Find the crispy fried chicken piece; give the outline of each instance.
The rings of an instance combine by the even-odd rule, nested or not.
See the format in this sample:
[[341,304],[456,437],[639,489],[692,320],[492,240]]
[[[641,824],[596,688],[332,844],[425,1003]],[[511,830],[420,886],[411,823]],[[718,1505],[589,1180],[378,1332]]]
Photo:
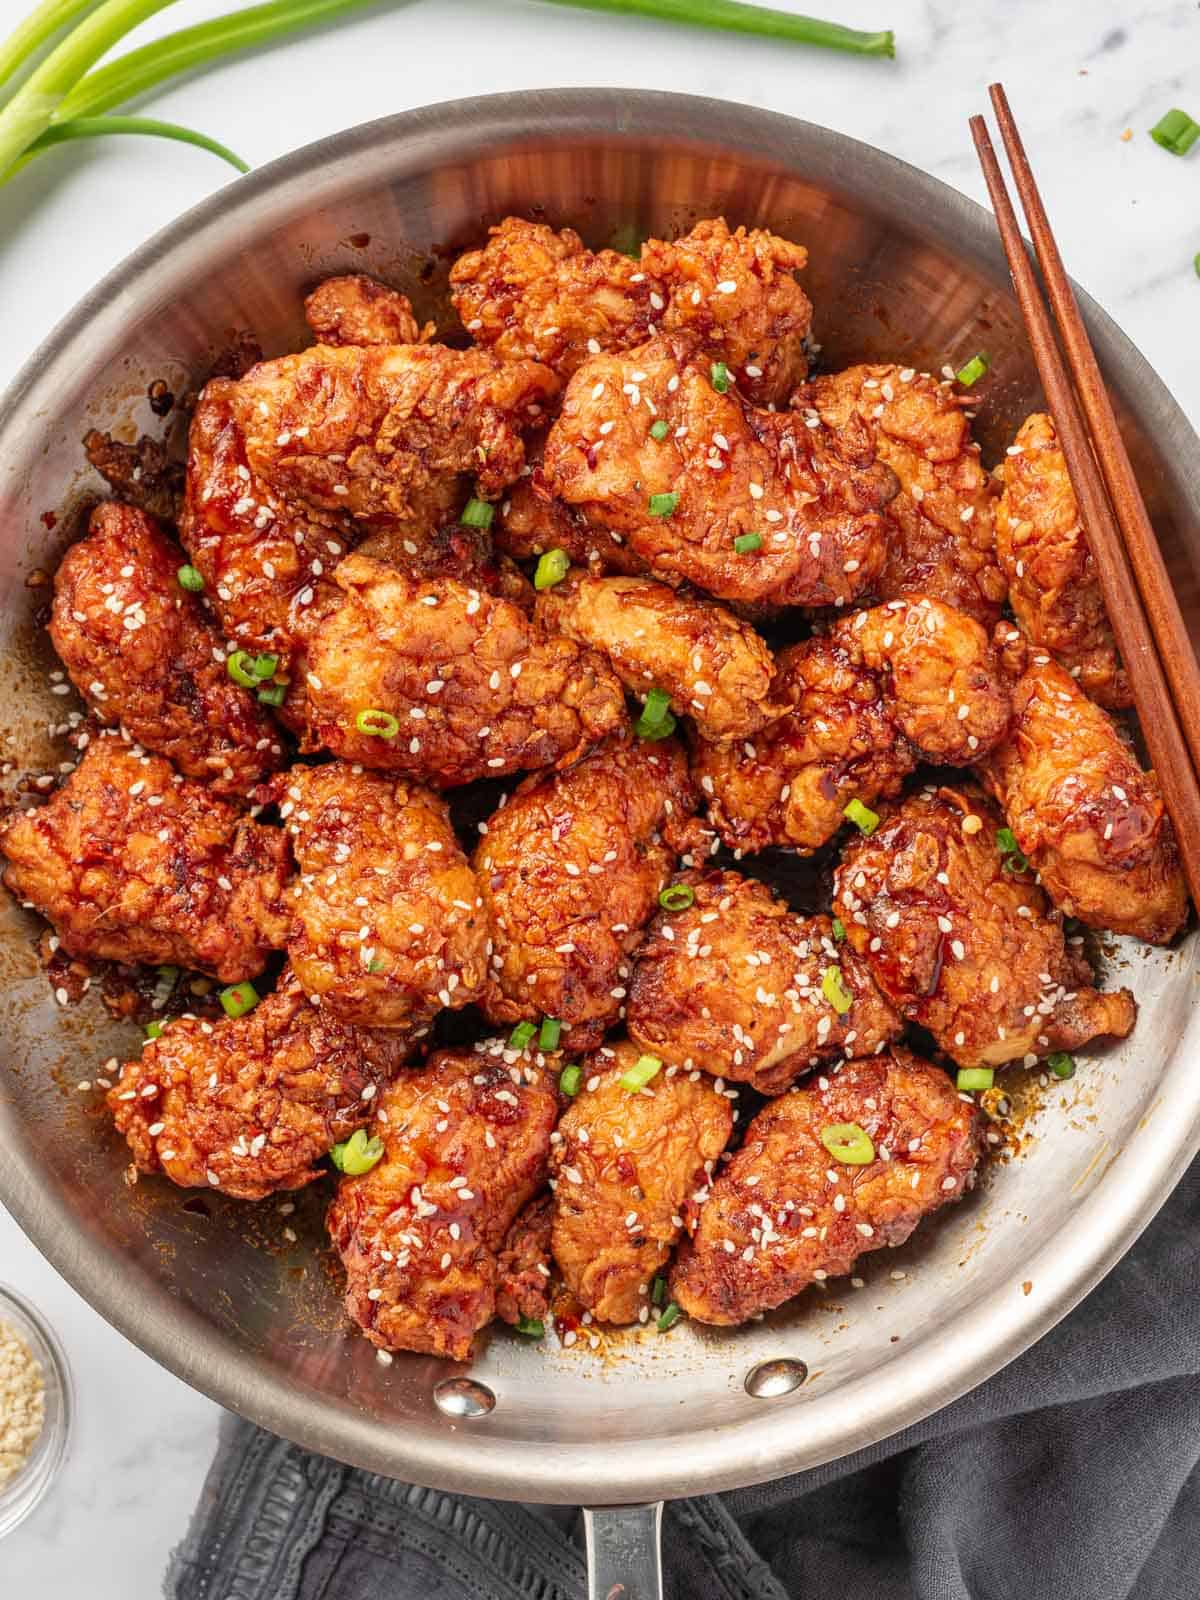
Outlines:
[[110,501],[94,509],[86,537],[70,548],[57,571],[49,634],[76,688],[101,721],[121,726],[134,741],[170,759],[185,776],[209,781],[214,794],[245,794],[277,767],[283,754],[274,723],[249,691],[232,681],[225,667],[220,639],[197,598],[182,588],[177,576],[184,557],[145,513]]
[[483,991],[491,946],[478,886],[453,830],[445,801],[432,791],[401,779],[334,762],[320,766],[296,766],[277,780],[276,791],[300,873],[288,899],[293,920],[288,946],[290,960],[306,993],[343,1021],[383,1028],[405,1027],[431,1018],[441,1008],[457,1009],[475,1002]]
[[1108,714],[1089,700],[1069,673],[1044,657],[1016,685],[1013,735],[981,765],[980,775],[1054,904],[1066,915],[1093,926],[1160,944],[1169,943],[1188,917],[1188,902],[1174,833],[1155,774],[1144,771]]
[[[733,388],[721,394],[713,386],[710,362],[693,358],[684,339],[659,337],[629,353],[596,356],[581,367],[567,387],[562,409],[547,438],[542,475],[547,490],[583,513],[589,522],[615,529],[658,576],[674,583],[688,581],[724,600],[818,606],[843,604],[872,589],[884,565],[887,524],[880,511],[897,490],[892,470],[876,460],[868,428],[855,415],[838,434],[793,412],[773,413],[748,405]],[[754,549],[738,550],[734,540],[758,538]],[[650,431],[658,422],[667,424],[661,440]]]
[[549,1296],[552,1271],[551,1233],[554,1210],[554,1194],[548,1188],[528,1203],[512,1223],[499,1256],[496,1296],[496,1314],[504,1321],[514,1326],[523,1319],[542,1320],[547,1318],[550,1308]]
[[1036,412],[1026,419],[997,472],[1002,488],[996,516],[997,554],[1008,578],[1012,610],[1025,634],[1076,678],[1085,694],[1110,709],[1128,708],[1134,701],[1106,612],[1088,540],[1051,416]]
[[103,477],[120,501],[165,522],[173,523],[177,520],[183,494],[185,465],[183,461],[172,459],[163,443],[143,434],[131,446],[99,430],[92,429],[82,440],[88,463]]
[[775,666],[770,650],[752,627],[715,603],[699,595],[682,593],[651,579],[627,577],[591,577],[577,571],[539,595],[535,615],[548,632],[561,633],[604,654],[623,683],[637,695],[657,687],[670,694],[674,714],[691,716],[703,737],[718,743],[750,736],[781,709],[769,700]]
[[562,1048],[574,1051],[593,1049],[621,1013],[631,954],[676,863],[671,842],[696,806],[682,750],[674,740],[607,744],[564,772],[528,777],[489,821],[472,860],[495,941],[490,980],[482,1006],[496,1024],[551,1017],[562,1023]]
[[364,1176],[342,1178],[328,1214],[329,1234],[347,1272],[346,1311],[372,1343],[386,1350],[412,1350],[462,1362],[470,1357],[474,1334],[491,1320],[495,1310],[499,1252],[518,1212],[543,1183],[558,1103],[551,1078],[496,1042],[473,1051],[437,1051],[419,1071],[402,1073],[380,1096],[371,1132],[385,1143],[384,1158]]
[[652,1278],[666,1263],[683,1227],[683,1214],[694,1191],[705,1188],[714,1163],[730,1138],[733,1121],[731,1103],[706,1077],[665,1068],[640,1093],[627,1090],[620,1079],[641,1057],[638,1047],[625,1041],[601,1049],[588,1067],[586,1082],[559,1123],[551,1159],[555,1188],[552,1248],[567,1288],[600,1322],[625,1324],[648,1319]]
[[[828,917],[798,917],[762,883],[733,872],[712,869],[684,872],[675,883],[692,889],[693,903],[681,912],[659,912],[639,950],[630,989],[626,1022],[631,1039],[643,1050],[681,1068],[746,1083],[767,1096],[783,1092],[802,1072],[845,1054],[868,1055],[903,1031],[902,1021],[876,988],[866,963],[836,939]],[[834,993],[850,1002],[841,1012],[822,988],[829,972]]]
[[1002,820],[981,792],[967,785],[960,790],[927,788],[911,795],[885,817],[876,832],[848,843],[836,872],[834,909],[847,931],[848,943],[868,961],[877,986],[903,1016],[929,1030],[938,1044],[959,1066],[1000,1065],[1022,1058],[1028,1066],[1049,1052],[1073,1049],[1100,1035],[1126,1036],[1133,1026],[1137,1008],[1128,990],[1098,993],[1082,951],[1065,943],[1061,919],[1028,873],[1010,871],[995,837]]
[[169,1021],[160,1037],[145,1044],[139,1057],[128,1061],[106,1098],[119,1132],[127,1139],[140,1173],[160,1172],[181,1186],[212,1186],[237,1199],[259,1200],[276,1191],[297,1189],[322,1175],[321,1160],[331,1148],[370,1121],[374,1096],[406,1059],[411,1041],[399,1034],[380,1035],[347,1026],[311,1004],[286,970],[278,988],[244,1016],[207,1021],[188,1014]]
[[319,343],[330,346],[408,345],[429,342],[435,330],[433,324],[418,325],[408,296],[365,274],[351,274],[325,279],[304,301],[305,319]]
[[[962,1195],[972,1183],[981,1152],[980,1116],[973,1104],[960,1098],[946,1073],[895,1044],[887,1053],[865,1060],[848,1061],[814,1083],[771,1100],[749,1124],[741,1147],[713,1182],[690,1237],[681,1247],[671,1279],[672,1297],[690,1317],[708,1324],[737,1325],[790,1299],[812,1283],[847,1274],[862,1253],[905,1243],[923,1217]],[[853,1123],[869,1138],[875,1155],[864,1165],[839,1162],[822,1142],[822,1131]]]
[[998,621],[1007,592],[1007,580],[996,559],[993,493],[964,413],[969,398],[955,392],[952,384],[895,364],[859,365],[812,380],[792,398],[792,408],[815,415],[836,434],[854,413],[871,431],[878,457],[896,473],[901,488],[884,512],[890,525],[886,562],[875,587],[882,600],[925,594],[943,601],[988,627]]
[[[310,748],[326,747],[347,760],[404,773],[444,788],[567,760],[627,722],[623,691],[602,657],[559,636],[546,636],[513,604],[453,579],[422,581],[357,554],[342,563],[335,577],[344,599],[311,640],[307,686]],[[359,716],[370,709],[399,724],[390,737],[360,731]]]
[[171,964],[211,973],[226,984],[256,976],[270,950],[282,947],[288,926],[282,898],[290,864],[285,834],[246,818],[203,786],[181,778],[162,757],[138,753],[113,735],[94,736],[79,766],[43,807],[11,816],[0,835],[0,849],[10,862],[2,877],[11,893],[52,921],[64,949],[73,956],[152,965]]
[[590,526],[582,514],[557,500],[542,483],[538,466],[531,475],[523,477],[506,493],[493,526],[496,547],[517,561],[531,561],[548,551],[561,548],[574,563],[598,575],[610,572],[631,575],[645,575],[647,565],[626,546],[622,535],[599,525]]
[[533,586],[507,554],[497,554],[488,531],[451,523],[413,539],[408,529],[390,528],[373,531],[356,547],[355,554],[395,567],[411,577],[427,580],[453,578],[508,601],[531,613],[536,595]]

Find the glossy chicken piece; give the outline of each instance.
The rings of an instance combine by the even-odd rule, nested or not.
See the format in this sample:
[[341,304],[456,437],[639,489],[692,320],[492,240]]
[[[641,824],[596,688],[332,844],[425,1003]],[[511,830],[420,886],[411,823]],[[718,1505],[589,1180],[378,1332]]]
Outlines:
[[[335,577],[343,598],[318,631],[310,646],[307,691],[310,748],[325,747],[347,760],[402,773],[445,787],[566,761],[627,722],[622,686],[601,657],[562,637],[545,635],[513,604],[456,579],[421,580],[357,554],[343,562]],[[366,711],[383,714],[384,736],[363,731],[358,724]]]
[[828,917],[803,918],[791,912],[763,883],[716,869],[683,873],[675,882],[693,891],[693,904],[679,912],[658,912],[637,954],[627,1011],[628,1035],[643,1050],[685,1070],[699,1069],[715,1077],[748,1083],[764,1095],[781,1093],[804,1071],[846,1054],[869,1055],[903,1030],[902,1020],[878,992],[865,962],[836,938]]
[[981,792],[969,786],[961,790],[927,788],[913,794],[887,815],[873,835],[851,840],[836,871],[834,908],[856,953],[866,958],[877,986],[903,1016],[930,1031],[938,1046],[961,1066],[999,1066],[1018,1059],[1032,1066],[1041,1055],[1082,1046],[1098,1035],[1126,1036],[1134,1024],[1136,1008],[1129,991],[1097,992],[1084,954],[1065,943],[1061,920],[1028,873],[1017,873],[996,843],[1002,820]]
[[169,964],[211,973],[226,984],[252,977],[262,969],[268,952],[283,946],[288,924],[282,898],[291,863],[284,833],[248,819],[201,785],[182,779],[161,757],[139,753],[114,735],[94,737],[77,769],[42,808],[12,815],[0,835],[0,850],[9,859],[3,881],[18,900],[36,909],[53,924],[63,947],[72,956],[146,965]]
[[1187,920],[1188,904],[1174,832],[1154,773],[1142,771],[1134,752],[1106,712],[1091,702],[1064,669],[1045,659],[1031,667],[1015,688],[1015,720],[1012,735],[980,767],[980,774],[1051,899],[1064,914],[1090,925],[1160,944],[1168,943]]
[[223,645],[197,597],[183,589],[177,576],[185,556],[145,513],[109,501],[94,509],[87,536],[69,549],[57,572],[49,634],[76,688],[102,722],[121,726],[133,741],[170,759],[185,777],[208,780],[215,795],[245,794],[278,766],[282,753],[275,724],[251,692],[235,683],[226,670]]
[[430,341],[435,330],[431,322],[422,327],[418,324],[407,296],[364,274],[351,274],[325,279],[304,301],[305,318],[318,341],[328,346],[413,345]]
[[322,1159],[333,1146],[370,1122],[374,1096],[406,1059],[410,1042],[402,1035],[381,1036],[347,1026],[309,1004],[298,984],[285,972],[278,988],[244,1016],[210,1021],[187,1015],[170,1020],[158,1038],[144,1044],[140,1057],[126,1062],[107,1100],[118,1130],[126,1137],[140,1173],[162,1172],[180,1186],[212,1186],[237,1199],[259,1200],[274,1192],[298,1188],[323,1175]]
[[319,766],[296,766],[276,782],[281,818],[290,836],[300,874],[288,897],[293,920],[288,946],[290,961],[305,992],[343,1021],[383,1028],[405,1027],[428,1020],[441,1008],[457,1009],[476,1001],[483,991],[491,945],[477,883],[455,836],[445,801],[432,791],[393,777],[334,762]]
[[506,495],[493,526],[496,547],[517,561],[534,561],[549,550],[562,549],[574,563],[596,574],[613,573],[643,575],[647,565],[627,547],[621,534],[600,526],[590,526],[582,514],[563,504],[542,487],[539,472],[521,479]]
[[521,1319],[545,1321],[549,1313],[552,1269],[551,1234],[554,1211],[554,1196],[548,1188],[526,1205],[510,1227],[498,1259],[498,1280],[496,1294],[496,1313],[505,1322],[515,1326]]
[[[740,1148],[714,1180],[689,1239],[682,1244],[671,1280],[671,1295],[689,1317],[708,1324],[737,1325],[796,1296],[810,1284],[845,1275],[864,1252],[902,1245],[924,1217],[959,1197],[972,1185],[981,1150],[979,1112],[958,1094],[945,1072],[896,1045],[869,1060],[849,1060],[814,1083],[771,1100],[750,1123]],[[861,1166],[838,1161],[822,1141],[822,1131],[853,1124],[870,1142],[869,1159]]]
[[509,557],[496,551],[488,531],[452,523],[412,538],[408,529],[392,528],[373,531],[356,547],[355,555],[384,563],[413,578],[428,580],[451,578],[508,601],[531,613],[536,595],[533,586]]
[[997,472],[1002,488],[996,516],[997,552],[1010,584],[1010,602],[1017,621],[1033,644],[1049,653],[1096,702],[1114,710],[1132,706],[1132,695],[1106,612],[1090,548],[1052,418],[1043,412],[1027,417]]
[[[838,434],[793,412],[773,413],[748,405],[732,386],[722,394],[713,385],[710,361],[692,356],[686,339],[659,337],[628,354],[596,356],[574,375],[547,439],[542,474],[547,489],[594,524],[616,530],[657,575],[673,583],[688,581],[718,597],[734,601],[817,606],[844,604],[875,587],[887,552],[883,508],[897,490],[892,471],[876,460],[868,428],[855,416]],[[748,550],[735,547],[742,538],[760,541]],[[651,430],[665,423],[662,439]]]
[[629,972],[629,959],[676,864],[672,840],[694,810],[695,800],[682,751],[674,740],[608,744],[560,774],[530,776],[490,819],[472,860],[494,939],[491,978],[482,1008],[492,1021],[505,1024],[551,1016],[562,1024],[562,1048],[573,1051],[593,1049],[621,1014]]
[[632,1092],[620,1081],[642,1054],[634,1044],[624,1042],[602,1049],[589,1067],[586,1082],[560,1121],[551,1161],[555,1198],[552,1238],[553,1254],[569,1292],[601,1322],[623,1324],[649,1320],[651,1280],[665,1265],[684,1225],[684,1215],[695,1191],[706,1188],[713,1165],[730,1138],[733,1120],[731,1102],[707,1077],[664,1069],[643,1090]]
[[411,1350],[459,1361],[470,1358],[474,1334],[491,1320],[496,1308],[498,1256],[514,1218],[543,1182],[558,1103],[551,1078],[496,1042],[472,1051],[437,1051],[419,1071],[401,1073],[379,1097],[371,1132],[385,1144],[384,1158],[366,1175],[342,1178],[328,1214],[329,1234],[347,1272],[346,1310],[371,1343],[388,1350]]
[[654,686],[670,694],[673,713],[692,718],[702,736],[717,743],[749,736],[780,710],[769,700],[776,663],[755,629],[715,603],[698,595],[681,593],[658,581],[629,577],[591,577],[577,571],[539,595],[535,614],[547,631],[560,633],[604,654],[625,686],[642,698]]
[[879,459],[896,473],[901,488],[885,512],[890,525],[887,557],[875,590],[883,600],[929,594],[989,627],[999,620],[1008,585],[997,559],[994,520],[995,501],[964,411],[969,402],[952,384],[895,364],[860,365],[814,379],[793,397],[792,406],[807,415],[815,414],[836,433],[844,428],[853,413],[871,430]]

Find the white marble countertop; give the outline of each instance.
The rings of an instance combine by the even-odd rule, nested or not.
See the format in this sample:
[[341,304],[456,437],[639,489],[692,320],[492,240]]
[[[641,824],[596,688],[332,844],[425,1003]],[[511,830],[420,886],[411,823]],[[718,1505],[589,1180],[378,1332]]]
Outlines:
[[[1200,282],[1191,265],[1200,245],[1200,150],[1180,161],[1156,148],[1144,132],[1169,106],[1200,107],[1200,18],[1193,0],[1098,0],[1054,5],[1042,0],[823,0],[774,0],[860,26],[894,26],[900,59],[884,64],[675,27],[556,9],[527,0],[407,0],[212,71],[147,102],[147,113],[204,128],[256,165],[336,129],[429,101],[524,87],[623,85],[701,93],[794,113],[881,146],[981,200],[984,192],[966,127],[968,114],[985,108],[987,82],[1004,79],[1035,160],[1066,262],[1153,362],[1193,419],[1200,421]],[[147,1600],[159,1594],[167,1553],[182,1535],[215,1444],[218,1408],[160,1369],[104,1324],[62,1281],[0,1210],[0,1275],[35,1301],[63,1337],[80,1399],[74,1445],[66,1472],[37,1514],[0,1546],[0,1591],[74,1600],[84,1581],[89,1600]],[[55,323],[101,275],[158,228],[225,181],[226,170],[207,154],[174,144],[127,138],[52,153],[0,194],[0,389]],[[190,0],[139,30],[137,41],[230,9],[233,0]],[[0,29],[10,27],[32,0],[0,0]]]

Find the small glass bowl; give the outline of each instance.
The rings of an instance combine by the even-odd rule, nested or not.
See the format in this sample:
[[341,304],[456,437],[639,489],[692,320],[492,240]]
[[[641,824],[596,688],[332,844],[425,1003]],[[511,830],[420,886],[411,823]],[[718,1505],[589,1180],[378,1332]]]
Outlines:
[[44,1386],[44,1418],[42,1430],[23,1466],[0,1487],[0,1538],[9,1533],[33,1511],[60,1470],[65,1459],[75,1406],[73,1386],[67,1359],[58,1338],[34,1307],[12,1288],[0,1283],[0,1320],[13,1326],[41,1367]]

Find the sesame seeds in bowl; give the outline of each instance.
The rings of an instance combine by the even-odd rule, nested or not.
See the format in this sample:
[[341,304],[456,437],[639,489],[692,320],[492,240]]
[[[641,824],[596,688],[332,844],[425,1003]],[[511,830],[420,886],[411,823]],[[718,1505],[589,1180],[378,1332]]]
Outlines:
[[68,1362],[56,1335],[31,1304],[11,1288],[0,1283],[0,1539],[15,1529],[38,1505],[58,1473],[65,1459],[74,1408],[74,1395]]

